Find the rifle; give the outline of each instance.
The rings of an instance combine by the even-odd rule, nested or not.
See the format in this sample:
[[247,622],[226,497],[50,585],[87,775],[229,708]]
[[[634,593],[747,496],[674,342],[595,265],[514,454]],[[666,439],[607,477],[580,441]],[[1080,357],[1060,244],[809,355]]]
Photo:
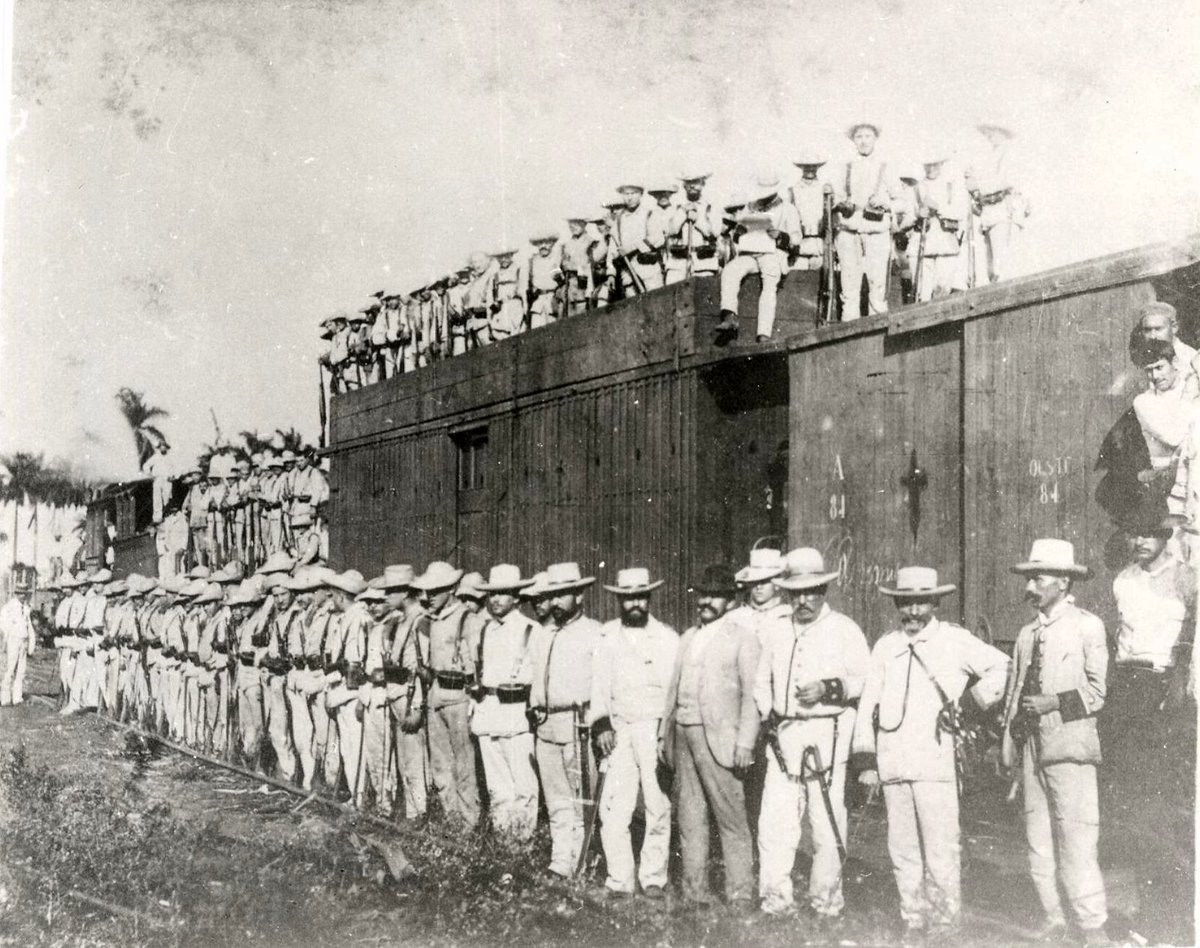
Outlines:
[[[385,686],[385,698],[382,709],[385,724],[383,738],[384,742],[383,757],[383,766],[380,779],[381,787],[377,789],[377,797],[388,799],[388,786],[390,775],[394,730],[390,703],[387,699]],[[389,805],[389,814],[393,808]]]
[[574,874],[574,878],[579,878],[586,870],[589,853],[594,839],[596,825],[599,815],[599,804],[606,780],[609,762],[607,757],[601,760],[598,767],[598,776],[595,794],[589,797],[585,797],[585,809],[590,805],[590,810],[585,816],[585,831],[579,857]]
[[917,262],[913,278],[916,301],[920,303],[926,240],[930,222],[929,218],[919,219],[920,236],[918,247]]
[[361,809],[363,804],[363,769],[365,761],[364,748],[366,741],[366,729],[365,724],[367,716],[365,712],[369,710],[369,704],[364,713],[363,727],[360,727],[359,744],[354,785],[351,789],[352,798],[352,804],[356,809]]
[[623,267],[628,275],[637,295],[643,295],[646,291],[645,285],[640,276],[634,268],[629,258],[630,255],[618,255],[615,259],[618,266]]
[[825,184],[823,191],[823,257],[822,292],[824,297],[821,315],[824,322],[831,323],[837,321],[838,302],[836,288],[834,241],[834,197],[832,185]]
[[686,239],[687,253],[685,271],[685,279],[691,279],[693,275],[694,249],[693,250],[694,228],[694,222],[688,217],[686,225]]
[[319,380],[318,392],[319,402],[319,419],[320,423],[319,448],[326,448],[327,413],[324,372],[324,368],[322,364],[318,362]]

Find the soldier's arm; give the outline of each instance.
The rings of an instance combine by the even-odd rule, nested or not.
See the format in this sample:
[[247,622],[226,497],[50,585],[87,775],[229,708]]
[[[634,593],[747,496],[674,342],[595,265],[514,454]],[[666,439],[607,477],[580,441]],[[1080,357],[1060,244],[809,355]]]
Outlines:
[[1100,619],[1090,614],[1086,617],[1082,638],[1085,683],[1079,688],[1059,694],[1059,709],[1064,723],[1095,715],[1103,707],[1106,694],[1107,669],[1109,657],[1104,626]]
[[737,655],[737,667],[739,682],[740,705],[736,741],[736,747],[752,752],[757,742],[760,722],[758,702],[758,676],[763,651],[757,634],[752,630],[744,630],[740,637]]
[[851,702],[860,698],[863,693],[870,661],[870,649],[860,628],[855,624],[848,628],[843,638],[844,677],[840,682],[841,695],[836,694],[839,686],[830,681],[826,682],[826,701],[837,699],[834,703]]
[[978,678],[977,682],[970,692],[973,699],[981,708],[986,709],[996,704],[1003,695],[1009,672],[1010,661],[1004,653],[978,638],[967,631],[963,629],[962,636],[964,659],[963,667],[965,672]]

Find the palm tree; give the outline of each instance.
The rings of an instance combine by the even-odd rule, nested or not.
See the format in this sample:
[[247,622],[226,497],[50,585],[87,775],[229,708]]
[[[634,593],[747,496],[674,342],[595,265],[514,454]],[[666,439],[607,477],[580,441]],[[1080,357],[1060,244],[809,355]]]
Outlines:
[[306,450],[303,437],[299,431],[293,426],[286,430],[276,428],[276,432],[281,442],[283,450],[291,451],[297,454],[301,454]]
[[32,499],[34,506],[34,514],[36,518],[36,504],[40,489],[45,476],[45,467],[42,455],[25,452],[17,452],[12,454],[0,455],[0,463],[5,470],[6,476],[0,479],[0,501],[14,503],[12,537],[12,565],[16,567],[19,535],[19,519],[21,507]]
[[143,470],[146,462],[153,454],[158,444],[166,441],[161,431],[150,423],[158,418],[168,417],[169,412],[164,409],[146,404],[144,393],[135,391],[127,387],[122,387],[115,396],[123,416],[131,428],[137,453],[139,471]]

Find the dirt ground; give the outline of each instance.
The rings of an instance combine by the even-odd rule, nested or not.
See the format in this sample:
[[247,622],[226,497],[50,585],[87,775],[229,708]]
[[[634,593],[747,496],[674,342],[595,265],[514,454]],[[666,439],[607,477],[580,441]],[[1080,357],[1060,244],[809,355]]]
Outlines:
[[[806,916],[788,920],[691,909],[675,899],[602,904],[595,899],[596,884],[552,885],[540,877],[549,849],[544,825],[529,848],[435,824],[384,831],[325,805],[184,757],[91,715],[61,718],[49,703],[30,699],[21,707],[0,709],[0,945],[385,945],[494,945],[517,941],[528,945],[785,946],[804,944],[870,945],[899,943],[898,909],[887,857],[882,803],[851,809],[845,921],[835,930],[821,930]],[[1169,845],[1132,827],[1138,823],[1119,802],[1105,807],[1119,817],[1102,824],[1102,860],[1109,897],[1112,934],[1135,943],[1192,944],[1193,871],[1189,813],[1168,829]],[[994,778],[974,784],[964,803],[964,945],[1018,944],[1041,920],[1028,879],[1018,805],[1004,800],[1007,787]],[[49,695],[53,655],[41,650],[33,665],[32,691]],[[410,860],[413,875],[399,884],[390,877],[389,860]],[[795,874],[802,892],[808,866],[802,854]]]

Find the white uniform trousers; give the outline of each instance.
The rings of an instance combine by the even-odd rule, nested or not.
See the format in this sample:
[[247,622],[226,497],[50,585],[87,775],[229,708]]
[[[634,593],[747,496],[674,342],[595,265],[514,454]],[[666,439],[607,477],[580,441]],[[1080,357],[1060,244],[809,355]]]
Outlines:
[[[331,786],[336,785],[337,775],[336,762],[331,773],[327,768],[326,763],[329,758],[329,747],[331,743],[336,750],[337,743],[336,725],[325,704],[325,693],[323,688],[312,695],[308,696],[308,705],[313,725],[312,753],[314,771],[320,770],[324,782]],[[320,675],[323,681],[323,673],[314,671],[314,676]],[[335,750],[333,756],[336,761],[337,755]]]
[[77,654],[75,659],[70,690],[69,706],[74,709],[84,709],[95,708],[98,698],[98,690],[94,686],[95,655],[89,653],[85,650],[80,650]]
[[783,263],[780,252],[741,253],[728,263],[721,274],[721,309],[738,313],[738,299],[741,283],[749,275],[756,272],[761,274],[762,289],[759,297],[756,335],[768,336],[772,334],[776,316],[778,287],[783,275]]
[[166,679],[168,695],[167,710],[167,724],[170,737],[176,741],[182,741],[185,721],[185,692],[182,668],[177,659],[173,661],[166,674]]
[[534,739],[531,733],[526,733],[508,736],[479,735],[478,740],[489,801],[490,816],[494,828],[521,838],[527,838],[532,835],[536,825],[538,797],[538,783],[533,763],[534,755]]
[[[629,267],[637,277],[644,291],[648,292],[663,286],[663,271],[658,263],[640,263],[633,257],[627,258]],[[634,279],[622,264],[618,264],[617,273],[626,299],[641,292]]]
[[336,709],[336,718],[338,730],[338,743],[342,767],[351,795],[351,801],[354,806],[360,805],[361,782],[360,778],[361,768],[366,764],[362,757],[362,723],[358,720],[355,712],[356,702],[352,700],[347,702]]
[[185,725],[183,733],[184,742],[190,747],[199,747],[201,742],[204,728],[202,696],[200,685],[196,669],[190,666],[183,666],[186,670],[183,677],[183,685],[185,709]]
[[823,801],[820,784],[815,775],[804,771],[804,781],[800,780],[804,748],[815,747],[823,767],[833,763],[830,773],[830,800],[842,841],[848,837],[844,790],[849,737],[843,732],[838,747],[834,746],[835,732],[832,717],[783,721],[779,726],[779,742],[790,773],[781,771],[774,753],[769,750],[760,811],[758,841],[760,868],[759,890],[765,908],[780,908],[792,905],[794,898],[791,874],[800,842],[804,817],[808,817],[813,853],[808,892],[809,903],[816,913],[827,916],[839,916],[844,905],[841,861],[833,828]]
[[601,837],[608,870],[607,889],[632,893],[635,888],[635,865],[630,834],[630,824],[641,788],[644,801],[646,825],[636,877],[643,887],[667,885],[670,832],[670,800],[660,787],[657,777],[657,718],[619,726],[616,730],[616,744],[608,759],[604,790],[600,803]]
[[549,870],[561,876],[571,878],[578,863],[584,835],[584,797],[590,796],[591,788],[583,789],[580,754],[581,743],[577,741],[561,744],[538,739],[536,743],[536,759],[543,793],[548,813],[552,847]]
[[295,774],[295,756],[291,739],[291,728],[288,713],[288,704],[285,692],[287,676],[279,674],[263,673],[263,702],[264,722],[277,762],[277,777],[291,781]]
[[[687,259],[668,256],[666,264],[666,284],[668,285],[684,281],[687,277]],[[719,271],[716,254],[711,257],[694,260],[692,270],[692,276],[715,276]]]
[[105,659],[104,676],[102,684],[104,704],[109,714],[115,716],[118,704],[121,666],[121,651],[117,646],[105,650]]
[[24,686],[28,646],[26,636],[10,633],[5,636],[5,665],[3,677],[0,681],[0,705],[21,704],[24,699]]
[[300,685],[311,673],[302,669],[292,669],[287,676],[287,684],[286,695],[290,713],[292,743],[300,770],[304,789],[312,789],[315,771],[314,742],[314,724],[307,693],[301,690]]
[[389,773],[395,769],[394,753],[395,749],[391,739],[392,730],[389,706],[384,702],[362,708],[363,717],[362,721],[363,761],[364,784],[361,793],[365,796],[367,783],[371,787],[374,794],[376,806],[389,814],[394,806],[394,782],[389,777]]
[[393,706],[393,726],[401,793],[403,797],[403,810],[405,818],[412,819],[423,817],[427,809],[429,771],[426,726],[413,733],[404,732]]
[[883,784],[888,826],[888,846],[901,903],[901,914],[906,923],[915,927],[948,926],[957,924],[961,903],[961,884],[959,809],[956,783],[952,781],[908,781]]
[[542,291],[535,298],[530,306],[530,328],[540,328],[556,321],[559,314],[557,298],[553,291]]
[[861,308],[861,285],[864,274],[867,278],[869,315],[887,312],[887,279],[892,245],[891,236],[887,231],[876,233],[860,233],[843,230],[836,235],[835,242],[841,273],[841,322],[859,319]]
[[965,276],[959,254],[948,255],[925,256],[921,262],[921,277],[920,284],[917,288],[917,298],[920,303],[949,295],[954,290],[965,289]]
[[70,689],[74,671],[74,666],[76,659],[75,654],[70,648],[61,648],[59,651],[59,670],[61,689],[64,696],[69,700],[70,694]]
[[479,819],[479,803],[476,779],[475,748],[469,726],[469,703],[464,700],[437,708],[429,708],[427,716],[429,747],[430,779],[437,791],[445,813],[456,815],[469,825],[473,825]]
[[215,753],[224,754],[228,751],[230,742],[229,732],[232,690],[232,681],[228,668],[223,665],[216,670],[213,692],[210,702],[213,722],[212,733],[212,747]]
[[257,763],[263,734],[264,718],[261,673],[257,667],[239,664],[237,668],[236,683],[240,745],[244,759],[252,763]]
[[1067,762],[1038,766],[1032,742],[1027,742],[1022,764],[1022,781],[1025,823],[1031,875],[1048,922],[1060,924],[1065,921],[1059,890],[1060,882],[1079,927],[1084,930],[1101,929],[1107,921],[1105,884],[1098,864],[1099,813],[1095,765]]
[[986,227],[982,232],[988,280],[993,283],[1003,279],[1010,279],[1017,273],[1014,259],[1023,228],[1005,219]]

